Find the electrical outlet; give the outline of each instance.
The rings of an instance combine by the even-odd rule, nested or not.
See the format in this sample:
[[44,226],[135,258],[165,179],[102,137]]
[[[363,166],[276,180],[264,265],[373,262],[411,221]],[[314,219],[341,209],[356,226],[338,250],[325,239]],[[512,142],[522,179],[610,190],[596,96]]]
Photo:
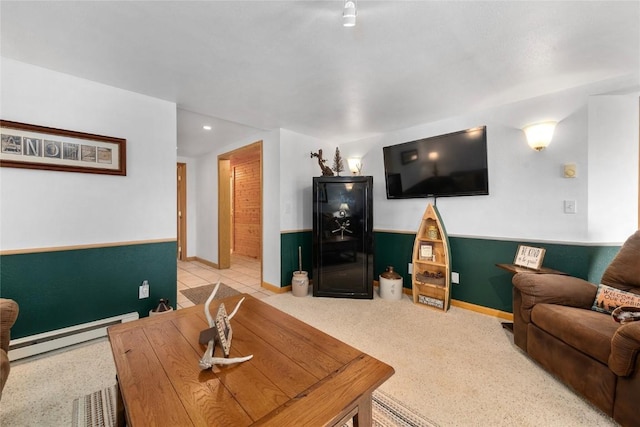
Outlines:
[[452,272],[451,275],[451,280],[453,284],[459,284],[459,273],[455,272]]
[[139,287],[139,299],[142,299],[149,298],[149,284],[147,280],[144,280],[140,286]]
[[413,267],[412,263],[408,263],[408,267],[407,271],[409,275],[412,275],[413,271]]

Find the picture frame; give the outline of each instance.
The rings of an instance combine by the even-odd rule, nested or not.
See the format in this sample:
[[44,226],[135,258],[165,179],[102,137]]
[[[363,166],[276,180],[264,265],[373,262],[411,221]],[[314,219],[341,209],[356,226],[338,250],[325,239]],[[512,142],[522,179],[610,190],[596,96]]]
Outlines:
[[53,128],[22,123],[4,120],[0,120],[0,166],[5,167],[114,175],[126,176],[126,139]]
[[435,254],[434,251],[433,244],[429,242],[423,241],[421,241],[419,245],[419,259],[421,260],[434,261]]
[[544,257],[546,250],[543,248],[532,247],[523,245],[519,245],[515,256],[513,264],[519,266],[535,270],[539,270],[541,268]]
[[231,345],[232,337],[232,330],[230,322],[223,302],[219,307],[214,321],[218,336],[218,339],[220,343],[225,357],[229,357]]

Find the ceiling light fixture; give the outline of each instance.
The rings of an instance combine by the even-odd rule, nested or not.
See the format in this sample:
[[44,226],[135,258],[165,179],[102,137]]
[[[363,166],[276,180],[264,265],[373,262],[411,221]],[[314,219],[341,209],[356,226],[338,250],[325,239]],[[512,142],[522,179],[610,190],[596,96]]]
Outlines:
[[557,122],[553,121],[546,121],[548,122],[534,123],[523,128],[528,143],[531,148],[537,151],[540,151],[547,147],[551,141]]
[[212,127],[208,125],[204,125],[203,128],[205,130],[211,130],[212,128]]
[[354,27],[356,24],[357,7],[356,0],[345,0],[344,8],[343,13],[343,27]]

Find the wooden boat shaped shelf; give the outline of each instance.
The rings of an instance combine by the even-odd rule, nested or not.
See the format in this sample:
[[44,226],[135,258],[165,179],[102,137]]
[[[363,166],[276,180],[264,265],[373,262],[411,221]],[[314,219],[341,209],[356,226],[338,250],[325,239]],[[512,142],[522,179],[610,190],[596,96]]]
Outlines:
[[451,296],[450,291],[451,255],[448,237],[443,223],[436,207],[429,204],[424,213],[419,226],[414,245],[412,259],[413,266],[412,285],[413,302],[434,309],[445,312],[449,309]]

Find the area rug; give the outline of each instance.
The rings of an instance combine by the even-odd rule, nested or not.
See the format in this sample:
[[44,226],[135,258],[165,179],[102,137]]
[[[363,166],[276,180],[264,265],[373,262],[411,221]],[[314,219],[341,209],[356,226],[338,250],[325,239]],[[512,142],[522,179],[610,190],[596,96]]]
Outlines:
[[398,400],[387,394],[378,390],[373,392],[372,397],[372,409],[373,427],[437,427],[437,424],[423,417],[412,409],[404,405]]
[[[72,427],[116,427],[116,413],[117,385],[115,385],[74,400],[73,404]],[[437,427],[436,423],[426,419],[394,398],[380,391],[374,391],[372,398],[372,409],[373,427]],[[350,422],[343,427],[354,425]]]
[[73,400],[72,427],[116,427],[116,406],[118,389],[116,384],[112,386]]
[[[204,304],[217,284],[206,285],[179,291],[195,305]],[[220,283],[220,287],[214,299],[221,299],[239,294],[241,293],[223,283]]]

